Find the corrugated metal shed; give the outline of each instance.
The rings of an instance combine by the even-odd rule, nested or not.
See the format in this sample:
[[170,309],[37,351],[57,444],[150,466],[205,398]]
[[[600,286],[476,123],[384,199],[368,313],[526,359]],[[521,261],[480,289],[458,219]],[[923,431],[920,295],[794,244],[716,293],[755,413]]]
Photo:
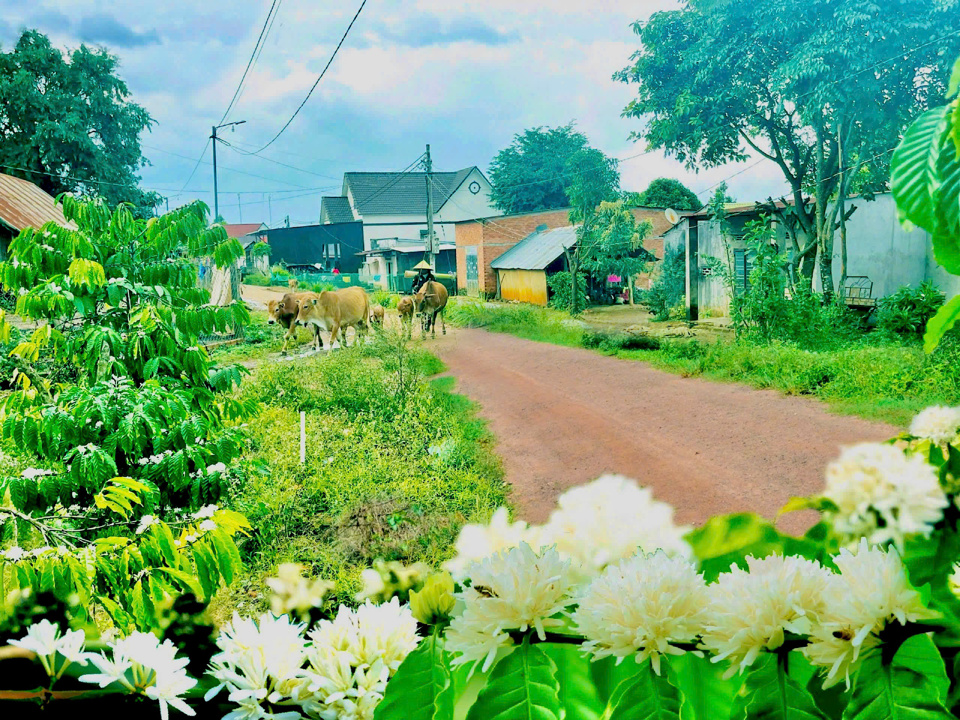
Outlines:
[[23,179],[0,173],[0,221],[17,232],[29,227],[38,228],[49,221],[68,227],[74,227],[64,216],[60,207],[56,205],[53,197],[31,182]]
[[491,268],[499,269],[545,270],[549,265],[563,255],[565,248],[571,247],[577,243],[576,226],[559,227],[552,230],[533,233],[491,262]]

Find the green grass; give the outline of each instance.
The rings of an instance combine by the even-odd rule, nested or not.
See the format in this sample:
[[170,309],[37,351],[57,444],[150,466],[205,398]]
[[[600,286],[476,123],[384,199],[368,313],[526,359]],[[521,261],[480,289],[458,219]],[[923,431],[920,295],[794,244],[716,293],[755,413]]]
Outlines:
[[[486,520],[497,507],[506,504],[506,489],[499,460],[492,451],[492,437],[468,400],[451,392],[451,379],[426,380],[444,367],[437,358],[423,350],[409,350],[396,338],[386,334],[365,346],[283,363],[264,363],[244,384],[241,395],[262,402],[262,412],[249,426],[253,449],[242,465],[247,479],[234,499],[233,507],[246,514],[256,531],[243,545],[249,572],[220,603],[218,615],[238,607],[251,611],[263,607],[263,581],[282,561],[304,563],[310,574],[336,582],[336,592],[330,601],[353,603],[361,572],[379,558],[410,563],[421,561],[437,567],[451,555],[461,525]],[[299,410],[306,411],[307,463],[299,463]]]
[[564,313],[521,305],[495,305],[472,302],[458,304],[452,323],[479,327],[540,341],[588,347],[621,358],[645,361],[660,369],[685,376],[744,383],[757,388],[771,388],[788,395],[813,396],[825,402],[835,412],[906,426],[919,409],[936,404],[960,405],[960,337],[947,337],[937,351],[927,356],[918,344],[895,340],[876,333],[864,334],[858,341],[839,344],[839,348],[808,350],[786,343],[762,344],[722,339],[710,342],[622,334],[614,335],[571,329]]

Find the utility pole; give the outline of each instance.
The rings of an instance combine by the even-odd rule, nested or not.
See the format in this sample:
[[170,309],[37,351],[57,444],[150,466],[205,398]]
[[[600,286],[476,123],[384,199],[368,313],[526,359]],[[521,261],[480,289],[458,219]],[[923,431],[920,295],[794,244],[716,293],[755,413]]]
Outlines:
[[212,126],[212,133],[210,137],[212,141],[213,177],[214,185],[214,222],[216,222],[219,215],[218,190],[217,161],[217,142],[218,144],[217,130],[226,127],[234,127],[237,125],[243,124],[247,121],[238,121],[234,122]]
[[242,208],[241,197],[240,193],[237,193],[238,208],[239,218],[239,222],[242,223]]
[[432,161],[430,151],[430,145],[427,143],[424,162],[426,185],[426,210],[427,232],[427,239],[425,247],[425,254],[429,256],[429,264],[436,273],[436,261],[437,251],[434,233],[432,178]]

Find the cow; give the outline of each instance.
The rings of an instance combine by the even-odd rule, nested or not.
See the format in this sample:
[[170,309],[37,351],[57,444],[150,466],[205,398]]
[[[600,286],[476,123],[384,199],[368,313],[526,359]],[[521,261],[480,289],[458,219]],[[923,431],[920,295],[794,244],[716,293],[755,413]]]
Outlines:
[[288,278],[288,288],[295,290],[299,288],[299,283],[297,278]]
[[437,316],[440,316],[444,336],[446,333],[445,322],[443,314],[448,298],[447,290],[440,282],[430,281],[423,285],[413,297],[415,311],[420,314],[422,319],[422,336],[432,329],[432,337],[435,338],[435,324]]
[[370,316],[371,325],[379,328],[383,328],[385,311],[383,306],[374,303],[371,308],[371,318]]
[[405,330],[405,334],[410,337],[412,333],[412,323],[414,312],[414,301],[412,296],[405,296],[400,298],[397,306],[398,314],[401,324],[401,328]]
[[[287,293],[279,300],[269,300],[268,305],[268,325],[279,324],[285,328],[284,341],[281,351],[285,355],[289,341],[296,338],[296,324],[302,297],[312,293]],[[319,335],[319,328],[315,328],[315,335]]]
[[365,291],[358,287],[351,287],[340,290],[311,293],[301,301],[297,322],[304,326],[314,326],[317,330],[315,345],[319,351],[321,347],[319,329],[324,328],[330,332],[330,350],[337,340],[338,334],[342,334],[342,345],[347,347],[346,330],[351,326],[355,327],[357,342],[367,330],[370,316],[370,301]]

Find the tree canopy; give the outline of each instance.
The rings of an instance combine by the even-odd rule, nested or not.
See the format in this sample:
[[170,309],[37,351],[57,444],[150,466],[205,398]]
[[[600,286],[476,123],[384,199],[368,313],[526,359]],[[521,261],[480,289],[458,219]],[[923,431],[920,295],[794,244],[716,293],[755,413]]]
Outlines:
[[140,215],[149,215],[160,200],[160,195],[139,189],[137,171],[148,163],[141,154],[140,136],[153,122],[145,109],[130,100],[130,91],[117,74],[118,59],[103,49],[91,49],[84,45],[68,54],[53,46],[46,36],[33,30],[23,32],[12,52],[0,52],[0,163],[2,172],[30,180],[52,195],[68,192],[84,195],[100,195],[112,206],[120,202],[132,203]]
[[790,237],[793,265],[799,276],[811,278],[815,259],[819,253],[822,287],[832,289],[833,236],[846,213],[842,199],[850,188],[869,189],[870,181],[884,177],[896,140],[913,117],[943,96],[950,62],[960,44],[960,16],[953,4],[934,0],[773,0],[767,3],[715,2],[711,0],[689,0],[680,10],[655,13],[648,22],[634,25],[642,46],[615,78],[639,85],[638,96],[625,107],[624,115],[645,120],[645,129],[635,135],[694,167],[710,167],[746,159],[752,151],[778,164],[789,190],[782,194],[788,205],[777,209],[769,196],[769,210],[780,217]]
[[678,180],[671,178],[657,178],[650,183],[646,190],[631,195],[630,202],[640,206],[662,208],[671,208],[675,210],[699,210],[703,205],[697,195]]
[[584,163],[591,160],[580,153],[593,151],[592,159],[604,167],[609,164],[609,159],[598,151],[590,147],[587,137],[576,130],[572,123],[558,128],[539,127],[528,129],[515,136],[510,146],[500,151],[491,163],[489,171],[492,187],[491,198],[496,207],[506,214],[563,208],[569,204],[568,191],[575,175],[589,169]]

